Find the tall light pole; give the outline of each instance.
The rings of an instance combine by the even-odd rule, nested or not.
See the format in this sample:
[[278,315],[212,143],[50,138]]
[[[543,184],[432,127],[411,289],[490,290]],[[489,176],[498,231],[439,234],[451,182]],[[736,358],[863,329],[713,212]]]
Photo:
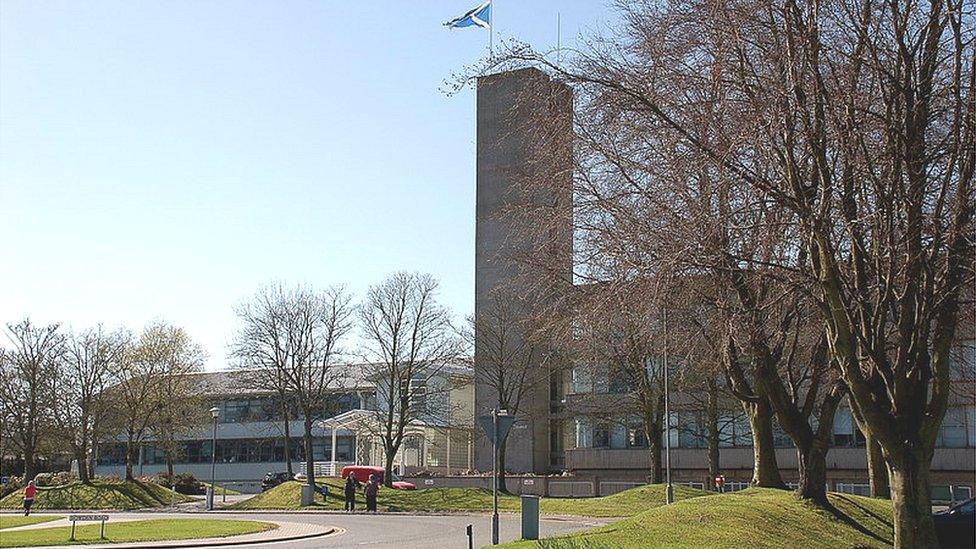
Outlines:
[[207,509],[212,511],[214,506],[215,486],[216,451],[217,428],[219,413],[219,408],[215,406],[209,410],[213,420],[212,452],[211,483],[208,491],[207,504]]
[[492,544],[496,546],[499,542],[499,525],[498,502],[498,422],[499,410],[497,406],[492,409],[492,480],[493,505],[492,524]]
[[673,487],[671,479],[671,466],[670,459],[671,455],[670,434],[670,404],[669,381],[668,354],[668,329],[667,308],[663,307],[663,334],[664,336],[663,359],[664,399],[666,428],[665,429],[665,458],[666,480],[666,504],[672,504],[674,501],[674,496]]

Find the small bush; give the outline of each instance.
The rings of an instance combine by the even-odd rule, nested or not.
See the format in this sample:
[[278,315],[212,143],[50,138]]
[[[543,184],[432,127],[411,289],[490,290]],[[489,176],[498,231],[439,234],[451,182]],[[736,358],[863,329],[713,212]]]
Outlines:
[[190,495],[201,495],[206,493],[206,488],[204,484],[196,479],[192,473],[179,473],[175,474],[171,477],[166,473],[160,473],[154,480],[156,483],[167,488],[175,487],[176,491],[181,494]]
[[9,494],[23,489],[25,484],[23,477],[15,476],[11,476],[6,484],[0,485],[0,499],[1,499]]
[[41,487],[51,487],[67,485],[77,480],[77,477],[73,474],[67,471],[60,471],[62,472],[44,473],[38,473],[34,479],[36,486]]

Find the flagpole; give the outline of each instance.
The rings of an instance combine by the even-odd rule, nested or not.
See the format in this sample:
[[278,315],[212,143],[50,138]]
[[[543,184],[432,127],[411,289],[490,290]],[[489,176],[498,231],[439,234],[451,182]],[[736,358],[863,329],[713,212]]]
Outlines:
[[495,22],[495,11],[494,0],[489,5],[489,62],[493,62],[493,30]]
[[561,63],[561,23],[560,12],[557,11],[557,64]]

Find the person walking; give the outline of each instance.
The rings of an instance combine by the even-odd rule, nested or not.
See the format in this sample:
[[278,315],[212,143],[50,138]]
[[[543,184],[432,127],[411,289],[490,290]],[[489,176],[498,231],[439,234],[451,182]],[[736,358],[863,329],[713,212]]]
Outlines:
[[377,496],[379,488],[379,480],[375,474],[371,474],[364,490],[366,501],[366,507],[367,511],[377,512]]
[[355,511],[355,503],[356,493],[359,487],[359,483],[354,474],[351,473],[347,476],[344,488],[345,504],[345,511]]
[[36,495],[37,489],[34,480],[31,480],[25,488],[24,493],[23,500],[24,512],[24,516],[29,516]]

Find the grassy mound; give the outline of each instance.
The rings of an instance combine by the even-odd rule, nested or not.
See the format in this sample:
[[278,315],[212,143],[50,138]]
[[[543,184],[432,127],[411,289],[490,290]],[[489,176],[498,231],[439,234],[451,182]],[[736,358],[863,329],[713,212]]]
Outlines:
[[[378,509],[388,511],[464,511],[477,512],[490,511],[492,507],[492,495],[490,490],[479,488],[433,488],[413,491],[395,490],[382,488],[377,499]],[[543,498],[540,504],[541,513],[608,517],[633,515],[664,503],[664,487],[660,485],[650,485],[636,488],[605,497],[589,498]],[[301,482],[290,481],[249,499],[227,507],[231,509],[300,509]],[[326,502],[317,494],[315,503],[308,508],[343,509],[343,489],[341,479],[330,478],[318,480],[329,484],[330,496]],[[499,494],[499,508],[504,511],[517,512],[521,508],[518,496]],[[708,492],[677,486],[675,490],[676,499],[684,499],[704,495]],[[357,508],[366,508],[361,491],[357,495]]]
[[534,542],[517,542],[503,546],[511,549],[537,547],[552,549],[681,547],[686,548],[764,548],[800,547],[814,549],[889,547],[893,541],[890,501],[843,494],[830,494],[829,499],[834,508],[831,512],[800,501],[789,492],[779,490],[754,488],[739,492],[695,498],[649,510],[633,517],[592,531]]
[[239,520],[178,519],[156,519],[113,523],[107,522],[105,528],[105,539],[100,539],[100,524],[89,524],[76,526],[75,541],[69,541],[71,527],[57,527],[5,532],[2,541],[2,547],[28,547],[33,546],[132,542],[224,537],[265,531],[278,527],[273,523]]
[[[146,483],[135,481],[94,480],[89,484],[74,482],[68,485],[46,488],[38,488],[33,509],[103,509],[126,510],[150,507],[169,506],[174,499],[171,491],[154,483]],[[22,509],[22,491],[16,491],[0,500],[0,509]],[[193,501],[189,497],[179,494],[175,494],[175,503]]]

